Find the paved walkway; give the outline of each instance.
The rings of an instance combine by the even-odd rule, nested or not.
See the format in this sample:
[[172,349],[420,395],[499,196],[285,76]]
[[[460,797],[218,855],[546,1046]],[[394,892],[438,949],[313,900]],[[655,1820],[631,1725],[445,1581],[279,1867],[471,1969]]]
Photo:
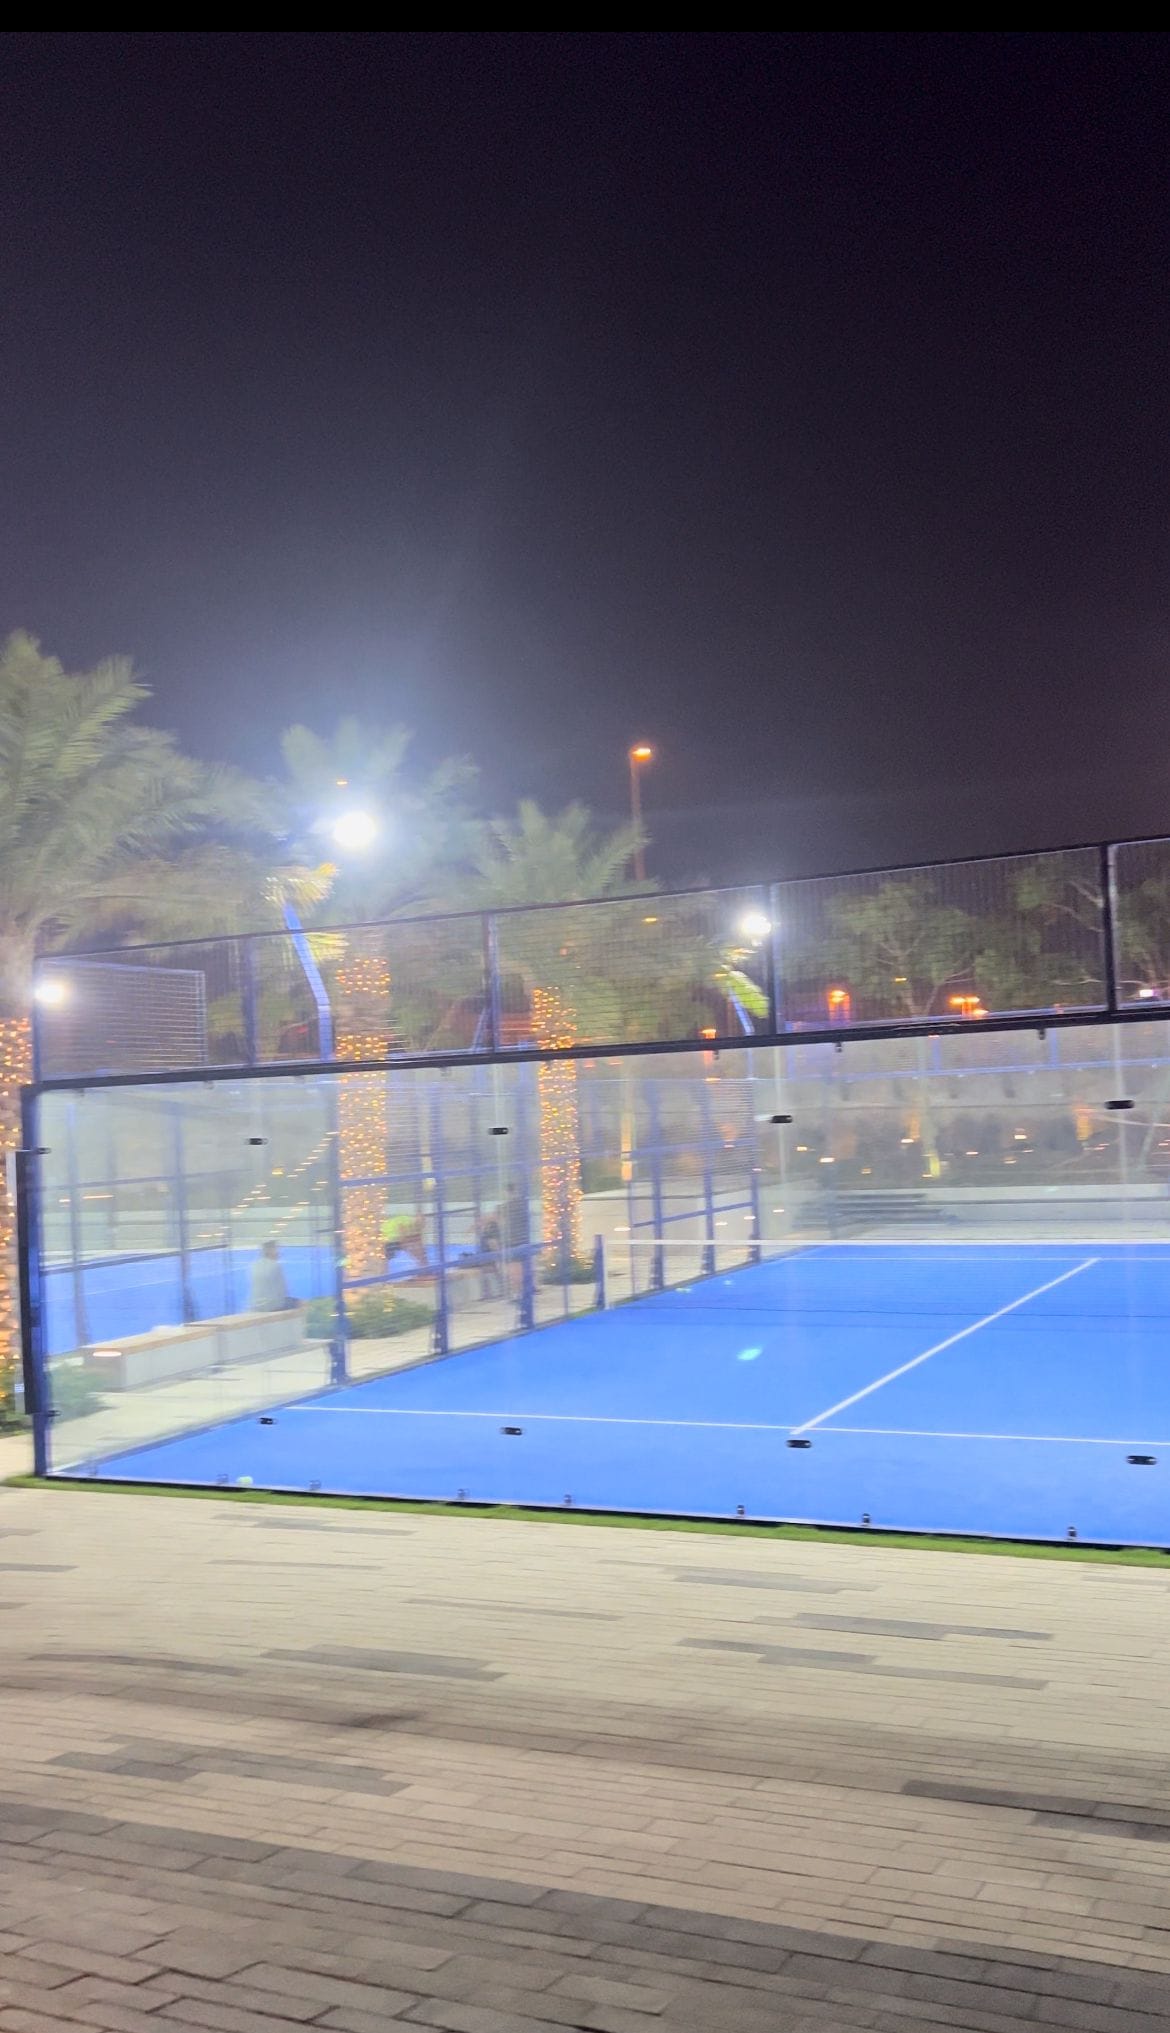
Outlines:
[[70,1492],[0,1491],[0,2033],[60,2033],[81,2023],[117,2033],[290,2033],[295,2026],[364,2033],[399,2023],[478,2033],[855,2029],[1059,2027],[1129,2033],[1170,2025],[1169,1560],[1165,1572],[549,1524],[521,1524]]

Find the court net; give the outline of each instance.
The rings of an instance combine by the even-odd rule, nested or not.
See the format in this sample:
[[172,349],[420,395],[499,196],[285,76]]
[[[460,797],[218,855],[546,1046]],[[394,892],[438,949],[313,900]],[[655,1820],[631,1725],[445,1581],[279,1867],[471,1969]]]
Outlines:
[[777,1316],[795,1314],[865,1316],[976,1316],[1018,1304],[1021,1299],[1067,1322],[1156,1318],[1170,1323],[1170,1243],[1101,1239],[1005,1241],[862,1239],[661,1238],[616,1235],[599,1243],[597,1304],[609,1308],[636,1300],[640,1310],[661,1306],[681,1312],[740,1311]]

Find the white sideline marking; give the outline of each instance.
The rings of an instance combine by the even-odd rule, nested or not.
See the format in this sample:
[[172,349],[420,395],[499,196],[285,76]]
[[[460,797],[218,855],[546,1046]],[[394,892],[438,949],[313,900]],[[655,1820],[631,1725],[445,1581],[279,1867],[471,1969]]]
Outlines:
[[825,1426],[821,1432],[864,1437],[891,1437],[924,1438],[930,1440],[952,1440],[1039,1444],[1087,1445],[1149,1449],[1155,1447],[1170,1448],[1170,1440],[1109,1438],[1096,1436],[977,1432],[919,1429],[890,1429]]
[[[595,1415],[555,1414],[514,1411],[439,1410],[408,1407],[366,1407],[302,1403],[284,1408],[286,1413],[491,1420],[687,1428],[697,1430],[746,1430],[794,1434],[804,1430],[787,1424],[671,1420]],[[824,1426],[823,1432],[864,1437],[903,1437],[933,1440],[959,1440],[1170,1449],[1170,1439],[1115,1439],[1096,1436],[993,1433],[922,1429],[880,1429]]]
[[697,1420],[677,1420],[598,1415],[549,1414],[536,1412],[451,1410],[382,1406],[365,1407],[321,1404],[301,1404],[285,1407],[286,1412],[314,1415],[371,1416],[514,1420],[526,1419],[531,1422],[572,1423],[679,1428],[706,1430],[743,1430],[790,1433],[796,1430],[790,1423],[756,1422],[721,1422]]
[[795,1428],[793,1434],[802,1434],[812,1430],[928,1360],[997,1321],[1100,1261],[1090,1257],[1053,1279],[1033,1289],[941,1341]]

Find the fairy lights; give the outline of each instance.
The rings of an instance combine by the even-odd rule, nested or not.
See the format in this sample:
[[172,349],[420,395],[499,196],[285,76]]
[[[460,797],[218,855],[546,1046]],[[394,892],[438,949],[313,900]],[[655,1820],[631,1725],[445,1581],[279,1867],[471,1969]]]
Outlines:
[[[340,1083],[338,1115],[343,1196],[342,1220],[345,1263],[351,1277],[374,1275],[383,1264],[381,1230],[388,1133],[388,1100],[385,1076],[378,1074],[344,1076]],[[348,955],[337,971],[337,985],[345,1004],[346,1026],[337,1039],[337,1056],[342,1061],[363,1062],[384,1058],[389,1048],[387,1021],[391,984],[390,967],[382,954],[356,953]]]
[[[582,1193],[580,1171],[579,1107],[576,1063],[572,1060],[542,1062],[537,1077],[544,1240],[563,1253],[576,1254]],[[557,990],[537,987],[532,992],[533,1029],[539,1046],[563,1052],[577,1042],[576,1014]]]

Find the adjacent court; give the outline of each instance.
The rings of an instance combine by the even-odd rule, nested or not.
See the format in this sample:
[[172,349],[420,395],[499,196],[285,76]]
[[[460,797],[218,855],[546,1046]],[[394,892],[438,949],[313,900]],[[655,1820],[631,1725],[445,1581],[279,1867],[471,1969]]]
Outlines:
[[1083,1239],[1054,1242],[832,1242],[785,1248],[759,1262],[683,1281],[551,1326],[70,1468],[75,1475],[531,1505],[809,1521],[913,1530],[1163,1544],[1170,1538],[1166,1463],[1170,1458],[1170,1243]]

